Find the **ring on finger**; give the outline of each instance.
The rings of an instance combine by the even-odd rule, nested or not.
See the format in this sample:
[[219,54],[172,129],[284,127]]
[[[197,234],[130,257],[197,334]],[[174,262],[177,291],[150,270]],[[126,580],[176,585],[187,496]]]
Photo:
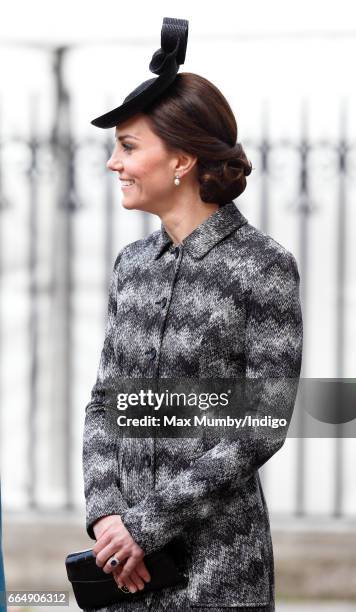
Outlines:
[[122,562],[115,556],[117,555],[113,555],[109,560],[108,562],[111,567],[116,567]]

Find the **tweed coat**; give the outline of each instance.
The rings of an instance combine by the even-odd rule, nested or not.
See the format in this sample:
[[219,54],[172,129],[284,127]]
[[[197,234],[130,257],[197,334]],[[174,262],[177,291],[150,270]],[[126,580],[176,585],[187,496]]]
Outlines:
[[[299,273],[294,256],[270,236],[254,227],[231,201],[218,209],[175,247],[163,225],[147,237],[129,244],[118,253],[111,278],[106,329],[96,381],[86,408],[83,444],[83,468],[87,534],[94,540],[93,524],[102,516],[119,514],[130,533],[146,554],[159,549],[173,538],[180,538],[187,553],[188,584],[184,592],[185,604],[176,609],[200,609],[274,610],[274,565],[269,516],[258,470],[284,443],[285,433],[274,440],[257,434],[255,440],[203,437],[195,439],[149,438],[121,438],[106,427],[103,391],[109,378],[232,377],[241,375],[252,378],[283,377],[299,380],[302,352],[302,316],[299,295]],[[266,414],[277,407],[281,415],[291,414],[296,393],[273,391],[266,385],[259,399]],[[108,610],[137,610],[155,600],[159,610],[160,595],[147,594],[144,604],[109,606]],[[182,595],[181,590],[169,589],[162,596],[172,595],[167,609],[172,609]]]

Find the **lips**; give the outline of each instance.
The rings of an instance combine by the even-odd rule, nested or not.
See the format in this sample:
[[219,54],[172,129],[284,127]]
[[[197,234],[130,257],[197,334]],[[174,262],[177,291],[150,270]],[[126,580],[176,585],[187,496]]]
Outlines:
[[133,182],[128,182],[126,183],[125,181],[121,180],[121,189],[123,190],[127,190],[133,187],[136,184]]

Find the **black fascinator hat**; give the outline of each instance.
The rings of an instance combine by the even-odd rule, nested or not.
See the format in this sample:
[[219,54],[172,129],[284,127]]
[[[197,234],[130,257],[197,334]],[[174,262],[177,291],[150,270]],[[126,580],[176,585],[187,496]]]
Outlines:
[[94,126],[102,128],[110,128],[126,120],[135,114],[142,111],[162,94],[174,80],[178,72],[180,65],[184,63],[185,59],[188,35],[188,21],[184,19],[180,19],[164,17],[161,33],[161,48],[154,53],[149,66],[149,70],[160,76],[145,81],[136,87],[124,100],[120,106],[98,117],[91,121]]

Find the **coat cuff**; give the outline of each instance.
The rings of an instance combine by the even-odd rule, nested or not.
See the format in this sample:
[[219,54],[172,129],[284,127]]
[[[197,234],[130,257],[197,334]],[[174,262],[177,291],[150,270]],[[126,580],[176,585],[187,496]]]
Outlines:
[[[155,521],[152,514],[147,511],[147,499],[135,506],[128,508],[121,513],[121,518],[124,525],[135,541],[143,550],[146,555],[161,549],[169,542],[176,537],[182,534],[185,525],[176,523],[171,519],[167,521],[162,520],[162,516],[159,520]],[[169,529],[166,528],[169,523]]]

